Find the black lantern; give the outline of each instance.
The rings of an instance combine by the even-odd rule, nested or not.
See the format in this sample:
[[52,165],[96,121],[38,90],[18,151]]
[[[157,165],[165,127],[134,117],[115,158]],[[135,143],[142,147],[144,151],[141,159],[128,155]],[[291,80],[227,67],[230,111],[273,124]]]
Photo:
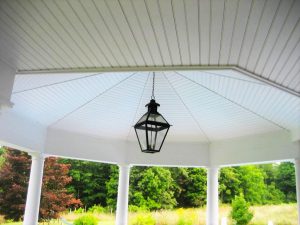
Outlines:
[[165,139],[171,125],[167,122],[163,116],[156,110],[160,105],[155,101],[154,96],[154,84],[155,74],[153,74],[153,85],[152,98],[150,102],[146,106],[148,110],[140,119],[134,126],[135,130],[139,143],[142,152],[147,153],[155,153],[160,151]]

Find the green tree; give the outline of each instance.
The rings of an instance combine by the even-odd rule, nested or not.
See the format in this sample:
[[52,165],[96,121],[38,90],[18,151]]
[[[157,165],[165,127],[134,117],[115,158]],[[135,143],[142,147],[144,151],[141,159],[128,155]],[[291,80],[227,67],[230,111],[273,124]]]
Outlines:
[[[131,182],[130,189],[131,193],[130,198],[130,204],[138,206],[142,208],[151,209],[149,210],[163,209],[161,208],[168,209],[173,208],[176,204],[176,200],[174,197],[174,181],[171,175],[171,172],[167,169],[162,168],[158,167],[151,167],[149,168],[143,168],[139,169],[133,168],[133,172],[131,177],[136,178]],[[137,172],[141,172],[138,175]]]
[[107,180],[105,184],[106,188],[106,204],[110,209],[114,211],[116,210],[117,200],[118,181],[119,175],[119,168],[116,166],[112,166],[110,172],[110,178]]
[[257,166],[251,165],[249,166],[244,166],[236,167],[236,170],[239,176],[241,190],[242,190],[245,200],[251,204],[264,204],[266,201],[266,197],[265,195],[267,190],[264,181],[264,176],[265,176],[262,170],[260,170]]
[[235,222],[236,225],[246,225],[250,222],[253,217],[253,213],[249,210],[249,205],[244,198],[243,195],[239,195],[241,196],[236,196],[232,203],[232,206],[231,217]]
[[79,160],[65,159],[61,159],[61,162],[72,165],[71,166],[68,174],[72,177],[72,181],[68,186],[68,191],[75,194],[76,198],[80,199],[84,206],[88,208],[94,205],[99,205],[106,206],[107,192],[107,188],[106,183],[110,178],[112,171],[118,166],[108,164],[93,162]]
[[278,165],[278,166],[276,174],[275,183],[277,188],[283,192],[285,196],[285,201],[288,202],[296,202],[296,191],[295,172],[295,168],[293,163],[289,162],[285,162]]
[[236,171],[236,168],[232,167],[225,167],[227,168],[222,168],[220,171],[219,184],[219,193],[221,202],[226,203],[231,203],[235,196],[239,196],[242,191],[241,186],[240,188],[241,182],[240,178],[239,180],[239,175]]

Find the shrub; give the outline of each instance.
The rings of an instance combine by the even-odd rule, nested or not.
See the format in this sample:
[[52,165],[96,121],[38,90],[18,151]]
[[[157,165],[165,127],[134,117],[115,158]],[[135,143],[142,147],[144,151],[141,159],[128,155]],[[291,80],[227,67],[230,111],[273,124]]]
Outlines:
[[96,225],[98,224],[98,220],[95,216],[91,215],[87,214],[89,215],[85,215],[80,217],[74,221],[74,225]]
[[132,212],[149,212],[149,210],[147,208],[143,207],[141,207],[133,205],[129,205],[129,211]]
[[88,212],[93,213],[105,213],[107,210],[103,207],[100,205],[95,205],[91,207],[88,209]]
[[80,207],[74,210],[75,215],[76,214],[80,214],[85,213],[85,209]]
[[232,202],[232,207],[231,216],[233,220],[234,220],[236,225],[246,225],[250,222],[253,217],[253,213],[249,210],[249,203],[247,203],[242,195],[240,196],[236,196],[234,200]]
[[155,225],[156,223],[155,219],[151,216],[153,215],[147,214],[139,214],[133,221],[131,224],[132,225]]
[[179,218],[177,222],[177,225],[193,225],[194,217],[194,216],[191,212],[190,210],[184,210],[183,208],[179,208],[176,212]]

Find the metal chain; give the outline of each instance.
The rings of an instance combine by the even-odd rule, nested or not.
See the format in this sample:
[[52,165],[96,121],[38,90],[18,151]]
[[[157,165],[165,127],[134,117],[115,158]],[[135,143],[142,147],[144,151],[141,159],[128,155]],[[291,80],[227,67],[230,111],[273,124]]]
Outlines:
[[155,72],[153,72],[153,80],[152,93],[151,99],[154,99],[155,100],[154,92],[155,88]]

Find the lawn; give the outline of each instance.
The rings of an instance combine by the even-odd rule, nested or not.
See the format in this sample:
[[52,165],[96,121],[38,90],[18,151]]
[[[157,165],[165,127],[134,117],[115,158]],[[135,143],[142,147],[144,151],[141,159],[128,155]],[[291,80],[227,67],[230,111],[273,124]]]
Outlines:
[[[201,208],[197,209],[186,209],[166,210],[154,212],[148,212],[130,213],[129,216],[130,225],[139,218],[143,221],[143,218],[151,217],[155,219],[157,225],[177,225],[179,221],[184,222],[181,224],[205,225],[205,208]],[[249,225],[267,225],[270,219],[274,224],[279,225],[297,225],[297,204],[282,204],[281,205],[277,205],[255,206],[250,208],[254,213],[254,217]],[[114,214],[95,214],[100,220],[99,225],[114,225]],[[222,205],[220,208],[220,220],[224,217],[229,218],[230,210],[230,206],[226,205]],[[65,219],[71,222],[84,214],[67,213],[62,215]],[[45,225],[64,225],[59,221],[53,220],[48,223],[39,223]],[[21,222],[15,222],[13,223],[1,223],[4,225],[21,225]],[[232,224],[228,218],[228,225]]]

